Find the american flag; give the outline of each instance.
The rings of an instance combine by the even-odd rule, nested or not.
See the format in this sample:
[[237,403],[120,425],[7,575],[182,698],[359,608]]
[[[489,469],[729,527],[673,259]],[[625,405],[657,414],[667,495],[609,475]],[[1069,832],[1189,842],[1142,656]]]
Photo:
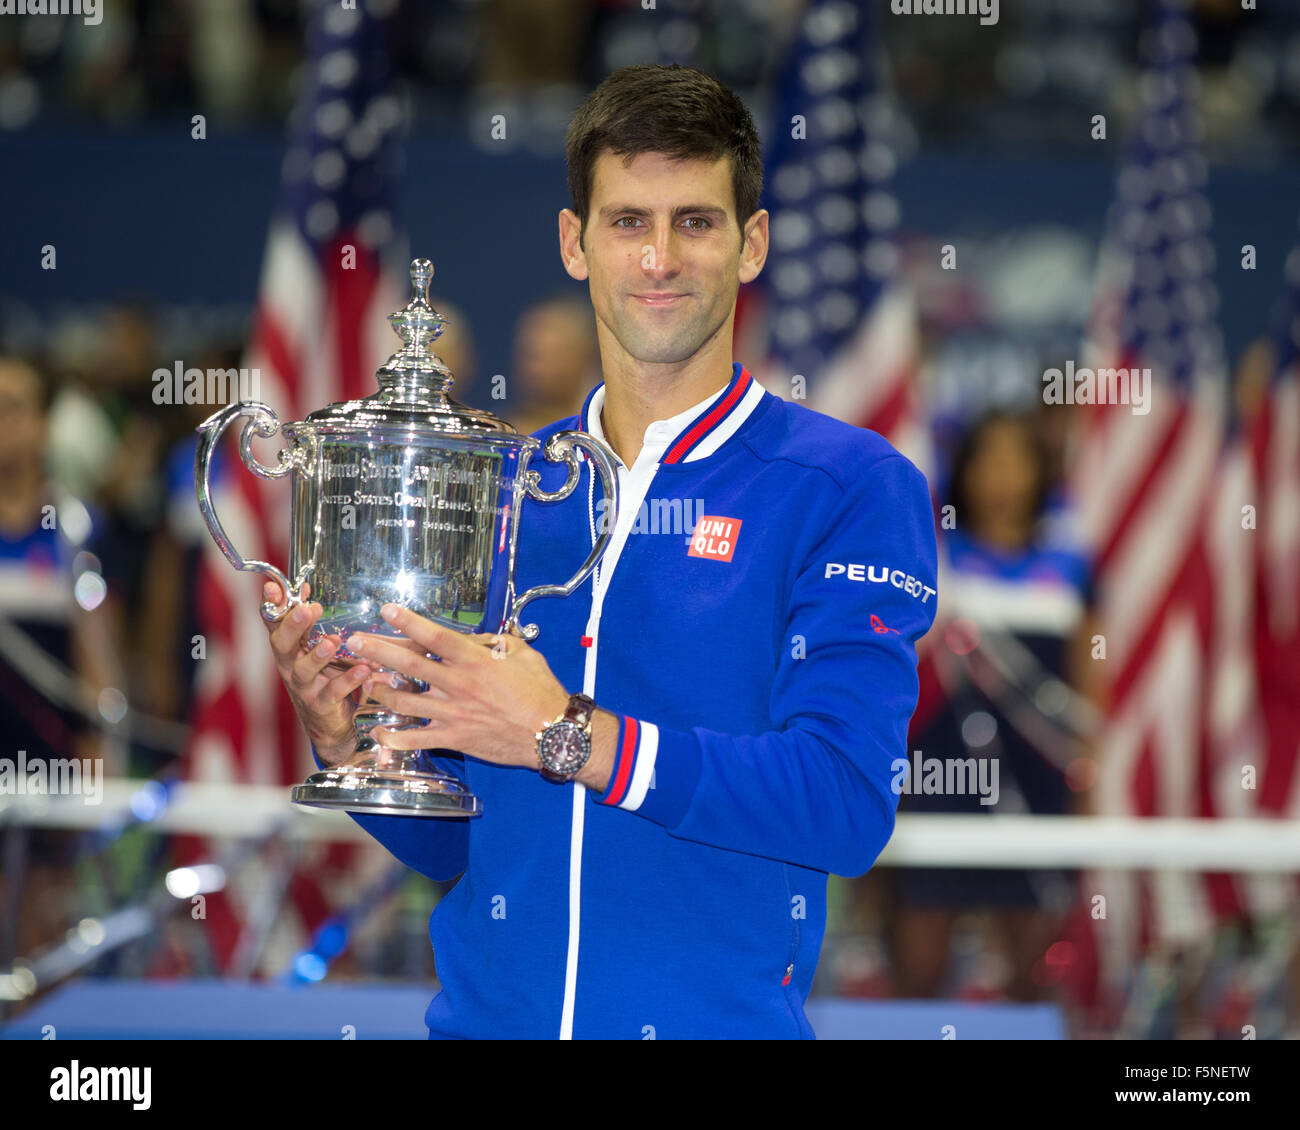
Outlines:
[[[1300,321],[1296,287],[1300,256],[1294,252],[1288,263],[1288,286],[1274,350],[1261,349],[1267,338],[1247,349],[1237,369],[1234,411],[1206,510],[1205,540],[1214,587],[1201,774],[1202,815],[1242,818],[1283,818],[1296,815],[1296,755],[1300,747],[1300,638],[1295,616],[1300,584],[1300,401],[1296,395],[1296,344]],[[1213,972],[1205,979],[1216,995],[1203,1006],[1219,1033],[1237,1035],[1246,1020],[1270,1015],[1268,1003],[1285,985],[1285,958],[1265,944],[1229,972]],[[1210,904],[1216,914],[1241,921],[1252,936],[1270,937],[1274,923],[1294,920],[1300,893],[1294,877],[1282,874],[1206,875]]]
[[[404,304],[400,266],[407,258],[393,222],[402,110],[390,77],[389,20],[374,4],[350,8],[323,1],[310,10],[301,89],[290,122],[280,204],[270,226],[251,338],[243,365],[260,373],[260,395],[285,423],[327,404],[373,392],[376,368],[398,345],[385,316]],[[193,736],[187,751],[188,775],[194,779],[290,785],[314,768],[308,745],[276,674],[258,610],[262,578],[234,571],[206,537],[199,578],[199,616],[206,642],[206,659],[200,665]],[[260,480],[242,468],[235,448],[237,422],[226,439],[226,472],[214,486],[215,506],[240,554],[288,568],[288,482]],[[208,930],[221,969],[249,974],[246,923],[256,894],[235,875],[224,891],[207,899]],[[290,881],[290,901],[297,912],[263,954],[266,969],[283,964],[331,909],[306,863],[297,866]],[[182,844],[182,862],[210,855],[212,845],[191,838]],[[274,462],[270,440],[261,461]]]
[[776,87],[772,130],[767,145],[763,202],[770,215],[770,253],[760,283],[767,280],[761,297],[742,292],[742,309],[738,314],[738,340],[758,340],[756,329],[766,331],[765,356],[746,361],[755,377],[771,391],[788,399],[803,398],[811,408],[881,433],[925,471],[930,463],[918,394],[919,333],[915,300],[899,274],[900,253],[894,238],[901,210],[889,188],[897,159],[890,141],[891,107],[882,78],[883,59],[875,6],[863,0],[811,0],[804,11]]
[[1300,244],[1286,260],[1286,290],[1279,320],[1272,377],[1249,429],[1251,462],[1258,486],[1258,521],[1255,596],[1256,600],[1255,649],[1264,740],[1263,764],[1258,783],[1258,805],[1261,813],[1293,818],[1300,817],[1300,774],[1296,770],[1300,746]]
[[[1216,572],[1250,549],[1239,519],[1222,524],[1241,480],[1226,471],[1226,365],[1217,317],[1205,163],[1197,147],[1195,34],[1182,5],[1161,0],[1143,36],[1136,127],[1120,170],[1083,365],[1148,370],[1149,411],[1143,414],[1122,403],[1080,408],[1082,429],[1072,472],[1085,540],[1094,556],[1097,605],[1106,647],[1101,674],[1107,700],[1106,718],[1097,742],[1099,810],[1110,815],[1193,817],[1220,814],[1209,708],[1219,681],[1237,669],[1214,664],[1215,643],[1234,637],[1250,610],[1217,605],[1225,590]],[[1084,876],[1084,894],[1106,896],[1107,913],[1097,929],[1104,991],[1123,993],[1125,976],[1150,948],[1202,944],[1213,923],[1212,888],[1188,872],[1141,873],[1117,871]]]

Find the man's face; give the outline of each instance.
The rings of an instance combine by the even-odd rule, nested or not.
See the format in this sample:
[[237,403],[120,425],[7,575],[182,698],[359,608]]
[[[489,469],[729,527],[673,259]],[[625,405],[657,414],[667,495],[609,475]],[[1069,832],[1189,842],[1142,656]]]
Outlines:
[[970,506],[977,511],[977,517],[986,520],[996,514],[1027,522],[1032,520],[1037,483],[1037,461],[1031,435],[1024,424],[1012,421],[1002,421],[989,426],[969,466],[967,488]]
[[40,463],[45,443],[45,418],[41,408],[39,384],[41,378],[25,364],[7,360],[0,360],[0,434],[5,437],[0,449],[0,464],[10,469]]
[[518,323],[514,352],[516,374],[531,396],[550,402],[582,397],[585,382],[591,377],[595,356],[595,344],[590,315],[584,304],[566,302],[538,305],[525,312]]
[[575,279],[589,279],[591,297],[604,347],[610,334],[627,355],[639,362],[676,363],[692,357],[728,323],[733,313],[738,283],[751,281],[760,272],[767,250],[767,213],[761,210],[749,219],[744,244],[735,214],[729,158],[676,161],[657,153],[640,154],[625,167],[624,158],[606,150],[596,160],[585,236],[579,245],[577,216],[567,208],[560,216],[561,243],[567,270]]

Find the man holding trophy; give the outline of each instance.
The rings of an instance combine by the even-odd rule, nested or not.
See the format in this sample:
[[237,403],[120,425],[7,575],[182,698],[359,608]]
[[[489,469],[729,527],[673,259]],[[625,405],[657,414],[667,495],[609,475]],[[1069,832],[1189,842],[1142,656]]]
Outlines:
[[[431,933],[441,989],[425,1015],[433,1038],[814,1038],[804,1012],[825,929],[827,874],[862,875],[891,836],[898,797],[890,786],[917,697],[915,644],[934,621],[937,565],[933,517],[925,477],[881,437],[767,393],[731,355],[737,286],[759,276],[769,247],[758,135],[743,102],[709,76],[686,67],[632,66],[611,75],[577,111],[566,141],[573,206],[558,215],[564,269],[590,286],[604,377],[577,415],[523,437],[412,392],[448,383],[427,346],[440,327],[418,300],[394,321],[407,346],[380,373],[383,404],[338,406],[284,429],[300,446],[277,470],[249,462],[248,429],[271,435],[264,417],[245,429],[245,461],[261,474],[295,474],[294,573],[230,559],[268,573],[264,610],[279,670],[322,767],[294,798],[344,807],[402,861],[434,879],[462,878],[433,911]],[[356,530],[337,534],[336,498],[355,509]],[[546,462],[526,472],[519,444],[545,445]],[[372,485],[396,465],[397,490]],[[569,586],[542,583],[577,568]]]

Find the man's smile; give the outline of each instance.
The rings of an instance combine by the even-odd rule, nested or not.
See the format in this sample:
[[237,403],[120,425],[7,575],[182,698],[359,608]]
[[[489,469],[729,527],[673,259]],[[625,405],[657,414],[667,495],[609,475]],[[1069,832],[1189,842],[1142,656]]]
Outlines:
[[681,300],[689,296],[685,294],[670,292],[649,293],[633,295],[636,300],[645,306],[653,308],[673,306]]

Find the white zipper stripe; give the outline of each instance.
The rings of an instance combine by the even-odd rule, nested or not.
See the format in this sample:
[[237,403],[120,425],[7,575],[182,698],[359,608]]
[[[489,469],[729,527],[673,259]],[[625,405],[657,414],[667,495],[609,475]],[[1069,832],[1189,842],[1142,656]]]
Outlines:
[[575,999],[581,890],[581,859],[583,828],[585,812],[585,787],[577,784],[571,784],[573,804],[572,809],[569,878],[569,913],[570,925],[566,961],[565,984],[559,1039],[572,1040]]
[[[584,693],[594,698],[600,619],[604,596],[620,555],[636,519],[636,515],[658,468],[658,461],[643,463],[638,461],[630,472],[619,465],[620,506],[613,535],[593,578],[592,603],[586,633],[590,640],[584,666]],[[573,791],[573,812],[571,828],[569,881],[569,932],[560,1034],[562,1040],[572,1040],[580,930],[581,861],[586,794],[586,787],[575,783],[569,786]],[[588,460],[589,486],[589,521],[594,545],[595,537],[594,506],[594,469]]]
[[[584,665],[583,692],[594,699],[601,610],[605,593],[638,513],[659,468],[659,459],[667,449],[667,442],[655,451],[653,460],[642,461],[648,450],[645,446],[630,470],[619,463],[620,504],[613,536],[592,577],[592,602],[586,632],[590,640]],[[587,788],[574,782],[570,848],[569,887],[569,930],[560,1033],[560,1040],[572,1040],[573,1032],[580,925],[581,863]],[[728,419],[685,459],[686,463],[714,452],[751,415],[765,391],[751,376],[751,387],[729,414]],[[636,808],[643,802],[653,773],[657,750],[658,727],[637,720],[642,730],[637,769],[622,808]],[[589,528],[595,545],[594,496],[595,468],[586,460],[589,478]],[[603,385],[599,386],[595,395],[603,400]],[[601,404],[592,402],[591,408],[598,414]]]

